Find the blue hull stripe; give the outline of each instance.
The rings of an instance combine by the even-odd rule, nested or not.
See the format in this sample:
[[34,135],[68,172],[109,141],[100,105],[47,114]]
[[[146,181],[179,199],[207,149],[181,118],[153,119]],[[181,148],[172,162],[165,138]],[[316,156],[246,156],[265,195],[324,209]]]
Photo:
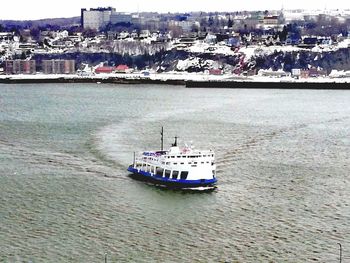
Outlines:
[[150,180],[157,181],[160,183],[173,184],[186,186],[190,187],[191,186],[204,186],[216,184],[217,180],[216,178],[211,179],[193,180],[176,179],[168,178],[157,176],[148,172],[136,169],[131,166],[126,170],[134,174],[140,175],[144,177],[144,179],[148,179]]

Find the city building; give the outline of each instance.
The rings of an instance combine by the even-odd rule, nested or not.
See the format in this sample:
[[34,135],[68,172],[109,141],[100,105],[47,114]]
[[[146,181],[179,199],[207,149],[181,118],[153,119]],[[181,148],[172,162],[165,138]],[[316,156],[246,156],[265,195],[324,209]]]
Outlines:
[[107,25],[107,24],[111,22],[111,15],[115,12],[115,8],[109,7],[105,8],[92,8],[89,10],[85,9],[81,9],[81,24],[84,29],[94,29],[98,30],[102,27]]
[[132,17],[130,14],[122,13],[117,13],[115,8],[109,7],[105,8],[93,8],[89,10],[85,9],[81,9],[81,24],[84,29],[93,29],[98,30],[107,25],[110,23],[112,24],[123,23],[131,23],[132,21]]
[[12,41],[14,36],[14,32],[0,32],[0,41],[8,41],[6,42]]
[[263,20],[264,25],[272,25],[272,26],[280,24],[279,23],[279,17],[277,16],[265,16]]
[[110,22],[111,24],[124,23],[132,23],[132,19],[133,19],[131,15],[129,14],[124,13],[120,13],[112,12],[112,13],[110,17]]
[[75,72],[75,61],[73,60],[43,60],[42,63],[42,69],[44,74],[74,74]]
[[96,74],[107,74],[114,73],[115,71],[115,67],[107,66],[100,66],[96,68],[95,71]]
[[5,63],[5,74],[9,75],[14,74],[35,74],[36,72],[36,62],[33,60],[6,60]]
[[222,75],[223,73],[224,72],[220,69],[209,69],[209,74],[212,75]]
[[131,69],[126,65],[119,65],[115,68],[115,72],[118,73],[130,73],[131,71]]
[[200,23],[197,21],[181,21],[171,20],[168,22],[168,26],[171,27],[179,27],[181,28],[183,32],[191,32],[195,30],[199,30],[200,26]]
[[301,70],[300,73],[300,78],[309,78],[309,70]]

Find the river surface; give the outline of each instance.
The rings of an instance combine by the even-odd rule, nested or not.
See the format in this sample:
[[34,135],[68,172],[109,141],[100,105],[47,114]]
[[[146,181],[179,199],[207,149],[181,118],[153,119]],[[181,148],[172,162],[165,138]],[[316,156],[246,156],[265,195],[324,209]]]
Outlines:
[[[28,84],[24,85],[0,85],[0,262],[103,262],[107,252],[108,262],[339,262],[339,242],[343,248],[343,262],[350,262],[350,91],[189,89],[180,86],[142,86],[83,84]],[[217,190],[210,192],[186,192],[162,189],[134,180],[128,176],[127,167],[133,160],[133,151],[159,149],[161,125],[165,130],[165,145],[170,145],[175,135],[180,136],[180,142],[193,143],[197,148],[214,149],[217,155]]]

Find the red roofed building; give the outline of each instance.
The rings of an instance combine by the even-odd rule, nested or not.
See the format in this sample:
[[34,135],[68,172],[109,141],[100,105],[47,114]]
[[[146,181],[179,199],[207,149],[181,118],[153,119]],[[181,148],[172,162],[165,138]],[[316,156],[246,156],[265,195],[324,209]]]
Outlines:
[[95,70],[96,75],[97,74],[104,73],[113,73],[115,71],[115,67],[103,66],[99,66],[101,67],[97,67]]
[[130,70],[128,66],[126,65],[118,65],[115,69],[116,72],[119,73],[126,73],[130,72]]
[[223,73],[224,72],[220,69],[209,69],[209,74],[212,75],[222,75]]

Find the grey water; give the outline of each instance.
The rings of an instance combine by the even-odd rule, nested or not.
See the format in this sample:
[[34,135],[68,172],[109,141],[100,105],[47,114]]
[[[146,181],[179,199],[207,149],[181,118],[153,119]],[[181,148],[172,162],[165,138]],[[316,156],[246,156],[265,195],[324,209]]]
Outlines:
[[[71,84],[26,84],[22,85],[0,85],[0,262],[104,262],[105,252],[109,262],[339,262],[339,242],[343,248],[343,262],[350,262],[350,91],[314,90],[269,90],[189,89],[179,86]],[[212,149],[216,151],[218,185],[215,191],[202,193],[165,190],[134,180],[128,176],[127,167],[132,161],[134,151],[156,149],[160,147],[160,126],[165,128],[165,145],[169,145],[176,134],[182,143],[193,143],[197,148]]]

